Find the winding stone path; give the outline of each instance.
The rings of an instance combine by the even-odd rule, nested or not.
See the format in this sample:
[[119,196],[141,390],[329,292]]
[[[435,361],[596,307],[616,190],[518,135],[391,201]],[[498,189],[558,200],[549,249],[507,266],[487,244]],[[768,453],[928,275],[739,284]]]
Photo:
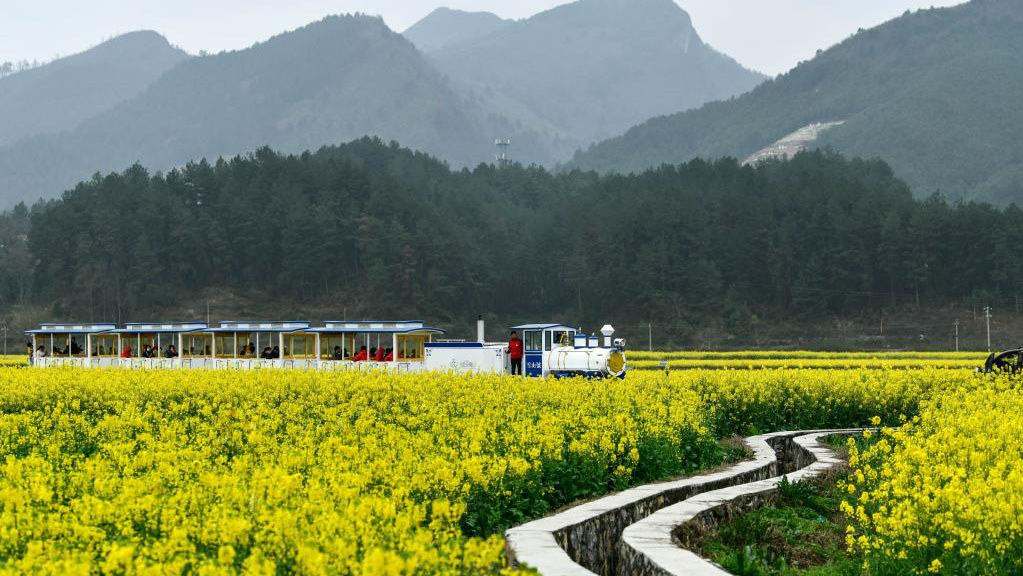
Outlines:
[[695,521],[698,531],[716,524],[716,513],[727,509],[731,502],[744,505],[757,504],[756,500],[773,492],[784,473],[793,481],[817,475],[840,462],[832,452],[818,443],[820,437],[836,434],[856,434],[861,429],[841,429],[773,433],[747,438],[745,442],[754,453],[754,457],[721,471],[673,481],[641,486],[576,506],[560,513],[513,528],[506,532],[506,554],[513,565],[528,565],[546,576],[649,575],[721,575],[727,573],[704,559],[678,546],[672,538],[678,538],[683,544],[688,539],[686,526]]

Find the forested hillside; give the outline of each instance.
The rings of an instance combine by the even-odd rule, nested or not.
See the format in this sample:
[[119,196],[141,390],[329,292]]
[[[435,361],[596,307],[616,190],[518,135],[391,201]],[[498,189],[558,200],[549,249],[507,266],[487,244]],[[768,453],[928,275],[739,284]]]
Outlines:
[[[747,92],[765,78],[704,44],[687,14],[672,0],[579,0],[503,26],[492,33],[462,42],[454,42],[429,54],[430,61],[471,93],[485,107],[547,137],[558,148],[553,160],[566,161],[576,149],[614,135],[650,117],[680,111]],[[516,152],[528,150],[527,143],[514,143]]]
[[[634,176],[598,176],[592,173],[553,174],[537,168],[487,166],[454,172],[431,157],[366,139],[297,156],[281,155],[264,148],[249,157],[192,164],[159,176],[139,167],[82,183],[60,199],[33,207],[27,248],[2,229],[2,301],[38,304],[63,319],[124,321],[157,318],[187,310],[205,315],[204,299],[221,292],[253,304],[245,313],[329,317],[419,317],[442,323],[468,322],[481,313],[500,321],[556,319],[592,325],[609,321],[628,327],[650,320],[669,327],[677,343],[691,343],[697,332],[710,325],[733,334],[753,334],[775,319],[810,319],[850,317],[921,304],[941,306],[968,298],[1014,298],[1023,286],[1023,265],[1014,255],[1023,241],[1023,211],[970,203],[951,205],[936,197],[918,201],[881,161],[848,160],[828,152],[805,153],[788,162],[773,161],[754,168],[726,160],[666,166]],[[24,209],[0,220],[0,226],[16,231],[28,221]]]
[[79,54],[59,59],[41,66],[0,78],[0,147],[27,137],[72,129],[82,122],[138,94],[170,68],[188,58],[186,53],[172,46],[160,35],[151,31],[141,31],[122,35]]
[[845,121],[824,134],[819,142],[849,155],[884,158],[920,197],[941,189],[949,198],[983,199],[1002,203],[1023,201],[1023,160],[1018,143],[1023,139],[1023,108],[1017,104],[1023,89],[1023,3],[1016,0],[975,0],[962,6],[909,13],[874,29],[863,31],[736,100],[708,104],[701,109],[651,120],[577,155],[571,166],[609,171],[637,171],[664,163],[676,163],[696,157],[747,156],[799,128],[815,122]]

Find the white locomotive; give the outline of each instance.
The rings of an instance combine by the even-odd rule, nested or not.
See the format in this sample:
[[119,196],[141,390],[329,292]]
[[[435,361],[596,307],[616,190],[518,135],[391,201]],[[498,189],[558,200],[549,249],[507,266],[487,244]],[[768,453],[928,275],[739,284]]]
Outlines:
[[[598,337],[588,337],[573,327],[561,324],[526,324],[511,328],[521,333],[524,348],[523,375],[533,377],[559,377],[576,376],[624,378],[626,371],[625,344],[623,339],[611,340],[615,330],[609,325],[602,327],[603,345]],[[426,348],[426,369],[439,371],[486,372],[507,372],[511,369],[507,345],[503,343],[484,343],[482,335],[483,329],[480,323],[477,342],[467,343],[440,342],[428,344]]]

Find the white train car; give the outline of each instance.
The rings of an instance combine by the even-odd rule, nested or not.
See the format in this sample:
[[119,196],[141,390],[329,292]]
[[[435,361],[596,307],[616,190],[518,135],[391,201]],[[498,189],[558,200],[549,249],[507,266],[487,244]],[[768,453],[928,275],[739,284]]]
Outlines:
[[[444,330],[416,321],[332,321],[316,327],[305,321],[269,322],[227,321],[213,327],[203,323],[130,323],[119,328],[113,324],[45,324],[26,333],[32,337],[33,365],[39,368],[69,366],[92,368],[190,369],[231,369],[382,370],[398,372],[437,371],[471,373],[510,373],[508,343],[484,343],[481,321],[476,342],[435,342],[433,337],[445,334]],[[521,333],[524,346],[524,375],[531,377],[565,376],[610,377],[624,378],[626,370],[623,340],[612,341],[613,328],[605,325],[603,346],[597,338],[588,338],[573,327],[560,324],[529,324],[512,328]]]

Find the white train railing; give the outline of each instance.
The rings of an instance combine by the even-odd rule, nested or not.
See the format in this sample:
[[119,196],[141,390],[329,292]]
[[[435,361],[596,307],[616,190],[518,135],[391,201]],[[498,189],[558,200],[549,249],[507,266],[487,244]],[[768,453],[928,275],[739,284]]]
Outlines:
[[269,369],[292,370],[315,370],[333,372],[362,371],[383,371],[395,373],[407,373],[424,371],[424,363],[415,361],[382,362],[317,360],[313,358],[283,359],[254,359],[170,358],[64,357],[42,357],[33,359],[32,366],[38,368],[59,368],[64,367],[89,368],[113,368],[155,370],[185,369],[248,370]]

